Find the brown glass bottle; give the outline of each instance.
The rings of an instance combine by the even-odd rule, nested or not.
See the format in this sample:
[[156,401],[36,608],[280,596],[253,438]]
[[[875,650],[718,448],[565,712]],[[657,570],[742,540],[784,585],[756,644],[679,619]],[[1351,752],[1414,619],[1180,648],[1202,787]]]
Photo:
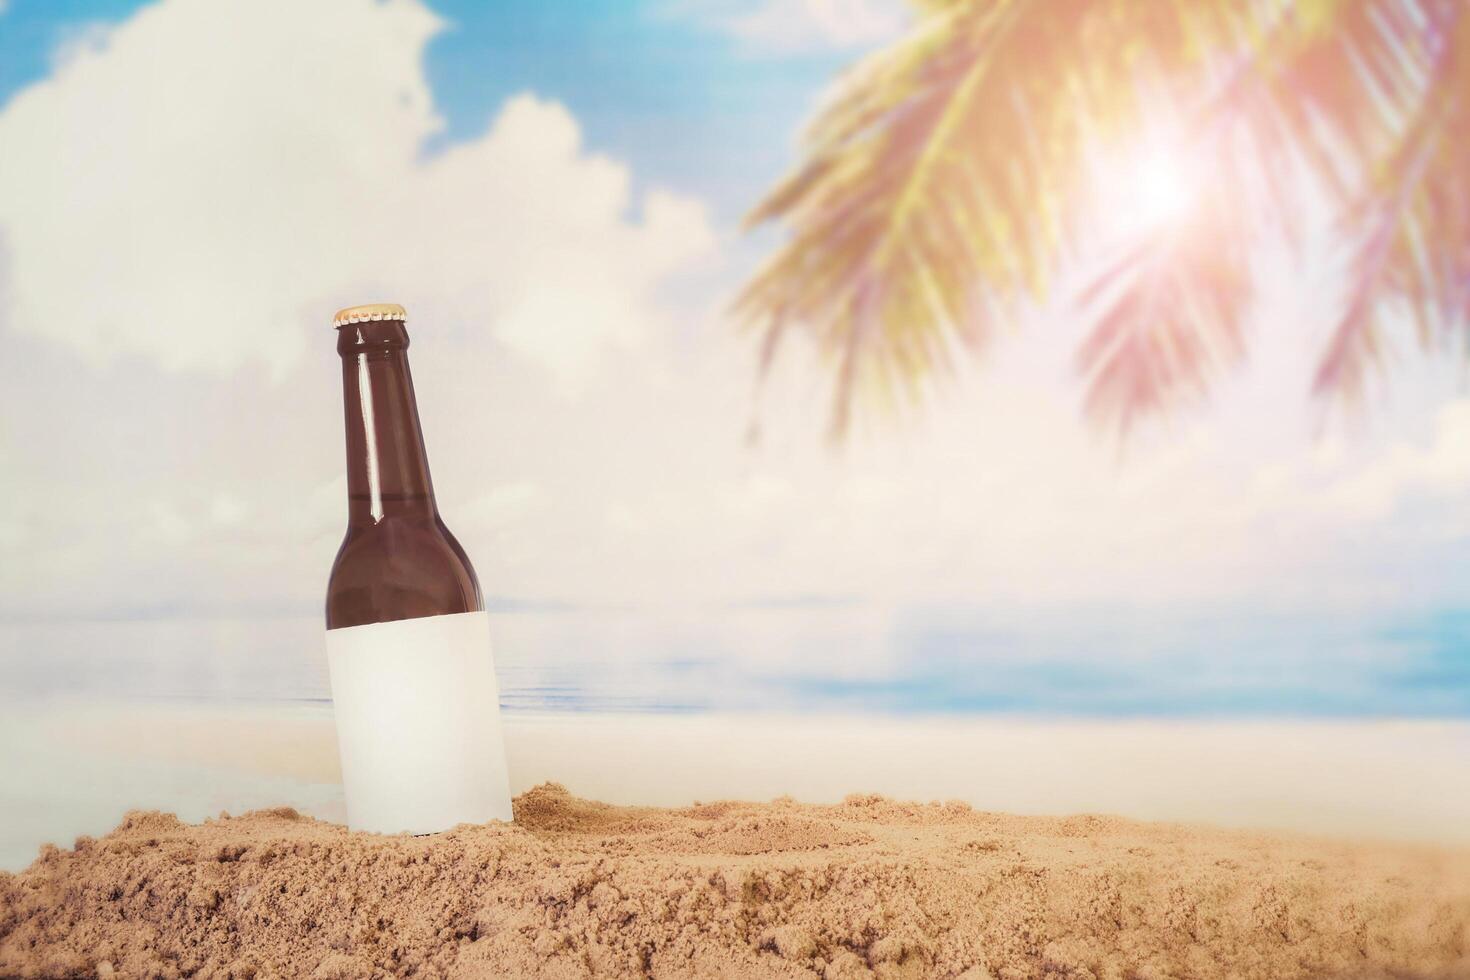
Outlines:
[[440,518],[435,501],[407,356],[409,338],[399,307],[371,307],[387,318],[338,325],[337,350],[342,362],[349,516],[346,534],[330,572],[325,608],[327,629],[483,610],[478,580],[464,551]]
[[348,825],[351,829],[387,833],[433,833],[461,824],[513,818],[489,628],[476,577],[464,552],[438,516],[407,358],[408,339],[402,306],[380,304],[341,310],[334,319],[343,373],[349,525],[331,572],[327,589],[325,642]]

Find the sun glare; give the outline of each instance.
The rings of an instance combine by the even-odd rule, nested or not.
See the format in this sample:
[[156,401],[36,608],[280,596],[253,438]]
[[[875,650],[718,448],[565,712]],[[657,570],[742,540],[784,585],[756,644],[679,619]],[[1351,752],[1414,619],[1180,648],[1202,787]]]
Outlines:
[[1172,223],[1183,218],[1191,208],[1194,196],[1189,175],[1185,174],[1179,158],[1163,150],[1151,149],[1142,154],[1129,177],[1132,197],[1137,209],[1131,220],[1140,226],[1150,228]]
[[1125,147],[1097,158],[1093,168],[1093,180],[1098,193],[1099,217],[1108,237],[1115,234],[1128,238],[1163,230],[1186,221],[1196,204],[1199,174],[1197,163],[1173,141],[1151,134]]

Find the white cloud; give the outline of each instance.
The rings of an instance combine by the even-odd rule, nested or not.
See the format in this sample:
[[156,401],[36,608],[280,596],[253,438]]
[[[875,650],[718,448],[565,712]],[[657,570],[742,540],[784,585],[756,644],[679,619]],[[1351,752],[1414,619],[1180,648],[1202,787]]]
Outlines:
[[681,5],[677,11],[736,39],[752,50],[773,53],[791,53],[828,49],[851,49],[884,43],[901,34],[910,21],[909,7],[898,0],[762,0],[754,5],[704,1]]
[[17,95],[0,118],[0,246],[4,260],[0,320],[11,330],[63,342],[99,364],[118,354],[141,353],[167,368],[228,370],[255,361],[280,375],[300,358],[308,338],[320,339],[334,307],[391,298],[446,322],[484,331],[552,372],[560,386],[576,389],[607,345],[636,343],[658,318],[649,297],[664,281],[711,247],[713,238],[699,203],[656,191],[635,202],[625,165],[584,152],[576,120],[561,106],[526,95],[510,101],[485,135],[425,159],[425,140],[442,128],[422,68],[424,48],[441,23],[417,0],[326,0],[306,5],[276,0],[222,7],[202,0],[167,0],[106,31],[68,45],[51,78]]
[[1470,483],[1470,399],[1461,398],[1447,404],[1437,413],[1433,434],[1427,445],[1422,446],[1409,442],[1399,442],[1380,454],[1371,467],[1360,469],[1338,479],[1323,493],[1323,502],[1346,517],[1359,520],[1376,520],[1390,516],[1405,500],[1417,494],[1441,497],[1461,493]]
[[209,517],[218,524],[229,526],[239,524],[251,515],[249,505],[233,494],[225,492],[217,494],[209,504]]

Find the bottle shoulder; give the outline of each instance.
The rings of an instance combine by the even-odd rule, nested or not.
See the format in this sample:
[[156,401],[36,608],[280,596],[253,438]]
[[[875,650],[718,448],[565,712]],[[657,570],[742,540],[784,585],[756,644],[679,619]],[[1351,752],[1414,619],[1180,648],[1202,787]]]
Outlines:
[[387,518],[375,524],[349,526],[332,567],[327,589],[326,616],[328,629],[369,623],[482,610],[483,604],[476,575],[465,552],[437,516]]

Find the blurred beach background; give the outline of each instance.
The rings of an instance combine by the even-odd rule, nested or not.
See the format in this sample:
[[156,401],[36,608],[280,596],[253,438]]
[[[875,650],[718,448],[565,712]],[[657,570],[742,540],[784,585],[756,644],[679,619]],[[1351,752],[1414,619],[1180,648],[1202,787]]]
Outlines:
[[[441,511],[475,563],[491,614],[515,790],[552,778],[582,796],[624,803],[880,793],[1026,813],[1086,812],[1408,840],[1470,841],[1470,406],[1458,333],[1423,344],[1413,310],[1389,297],[1352,405],[1314,393],[1313,378],[1357,292],[1357,242],[1304,175],[1295,244],[1254,249],[1241,328],[1251,352],[1187,405],[1129,423],[1125,438],[1098,421],[1076,364],[1091,323],[1061,287],[1023,300],[984,346],[892,411],[865,410],[833,441],[833,351],[795,334],[764,374],[759,338],[731,321],[730,304],[787,236],[779,225],[742,231],[742,218],[801,157],[799,134],[852,65],[913,35],[924,14],[883,0],[650,0],[644,3],[277,2],[0,0],[0,868],[23,868],[41,843],[106,832],[128,808],[171,809],[186,819],[282,803],[341,819],[319,605],[345,519],[339,372],[329,317],[338,306],[383,300],[406,304],[420,408]],[[1187,201],[1201,161],[1167,148],[1102,173],[1104,214],[1164,221]]]

